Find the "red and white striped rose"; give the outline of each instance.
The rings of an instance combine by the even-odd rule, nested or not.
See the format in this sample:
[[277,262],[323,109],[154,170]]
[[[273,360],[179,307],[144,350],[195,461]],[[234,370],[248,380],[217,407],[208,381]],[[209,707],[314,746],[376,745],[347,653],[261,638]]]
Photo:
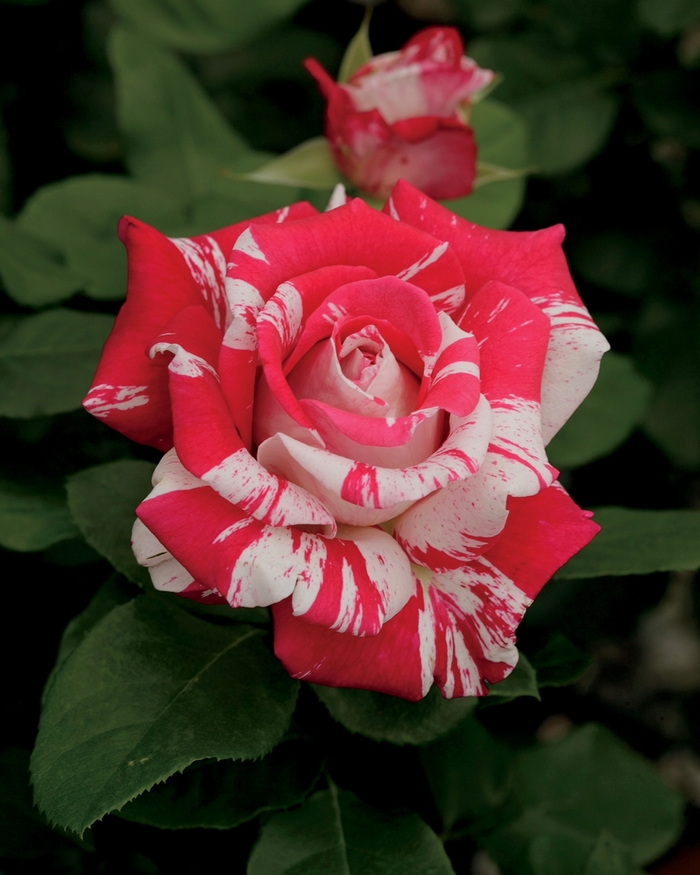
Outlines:
[[563,256],[561,226],[535,232],[491,231],[457,217],[402,181],[380,213],[356,199],[321,215],[304,203],[196,238],[171,240],[136,219],[123,218],[119,230],[129,254],[128,292],[84,407],[129,437],[166,451],[154,475],[154,489],[137,509],[133,549],[158,588],[231,607],[273,605],[276,653],[292,675],[324,684],[376,690],[416,700],[436,682],[445,696],[480,695],[510,672],[518,659],[513,636],[524,611],[551,574],[592,538],[598,528],[557,483],[543,447],[591,389],[606,343],[576,293]]
[[496,74],[480,67],[465,54],[461,37],[455,28],[435,27],[421,30],[399,51],[377,55],[355,72],[347,83],[336,83],[314,58],[304,64],[316,80],[327,103],[325,132],[333,158],[340,171],[361,190],[377,198],[386,198],[401,177],[433,198],[450,199],[465,196],[471,192],[476,170],[476,147],[471,127],[464,120],[473,95],[491,83]]

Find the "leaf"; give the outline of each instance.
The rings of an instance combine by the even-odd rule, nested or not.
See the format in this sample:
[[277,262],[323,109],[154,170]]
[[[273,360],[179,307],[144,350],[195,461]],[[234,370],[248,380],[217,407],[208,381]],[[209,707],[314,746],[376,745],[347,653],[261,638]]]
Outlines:
[[113,610],[95,626],[60,667],[47,694],[31,764],[37,804],[52,821],[78,833],[149,788],[199,759],[252,759],[265,755],[279,742],[290,721],[298,689],[265,646],[262,632],[246,625],[217,626],[194,617],[154,597],[143,596]]
[[617,507],[605,507],[597,510],[594,517],[601,527],[601,531],[590,544],[572,558],[555,575],[555,579],[593,578],[603,576],[640,575],[663,571],[682,570],[693,570],[700,567],[700,510],[640,510]]
[[0,481],[0,545],[6,549],[31,552],[43,550],[56,543],[79,535],[66,506],[64,497],[46,490],[38,490],[23,484]]
[[253,171],[243,174],[230,174],[233,178],[238,177],[255,182],[307,187],[312,189],[329,190],[334,188],[336,184],[343,182],[343,178],[335,166],[325,137],[318,137],[309,140],[280,156],[275,158]]
[[447,736],[422,748],[420,752],[421,760],[434,800],[442,819],[444,831],[450,832],[455,824],[465,820],[479,823],[474,831],[479,832],[492,821],[499,823],[499,810],[506,801],[510,791],[512,754],[509,748],[495,739],[473,714],[462,722]]
[[12,198],[12,171],[7,139],[7,134],[1,115],[0,118],[0,213],[6,213],[10,210]]
[[347,83],[355,72],[371,60],[373,54],[369,38],[369,29],[372,13],[371,7],[367,7],[360,27],[350,42],[342,59],[338,75],[338,82]]
[[86,469],[69,477],[66,484],[69,510],[87,543],[130,580],[142,586],[150,586],[150,577],[146,569],[137,563],[131,548],[131,533],[135,519],[135,509],[151,491],[151,481],[154,465],[144,461],[124,459]]
[[[492,165],[504,170],[516,170],[520,175],[527,162],[527,135],[524,123],[518,113],[504,104],[489,98],[482,101],[472,108],[471,121],[478,150],[477,155],[480,164]],[[468,197],[444,201],[446,207],[464,218],[486,227],[505,228],[509,226],[521,208],[525,189],[525,181],[521,178],[514,178],[479,187]]]
[[448,732],[471,712],[477,703],[473,698],[447,699],[442,697],[437,687],[432,687],[428,695],[418,702],[411,702],[395,697],[371,691],[311,685],[314,691],[333,717],[350,731],[364,735],[377,741],[386,741],[397,745],[426,743]]
[[103,347],[114,321],[112,316],[62,309],[54,309],[7,323],[0,339],[0,415],[19,418],[47,415],[78,409],[90,385]]
[[20,304],[37,308],[60,301],[73,295],[81,287],[80,279],[69,272],[60,253],[33,234],[21,228],[14,222],[0,215],[0,275],[8,295]]
[[529,696],[541,700],[538,688],[536,671],[524,654],[520,651],[518,661],[512,672],[504,680],[489,687],[488,696],[483,701],[483,706],[502,704],[506,701],[510,701],[521,696]]
[[678,370],[662,379],[656,390],[646,411],[643,423],[644,431],[676,465],[682,468],[694,469],[700,466],[700,374],[697,368],[697,363],[688,356],[685,361],[689,366],[687,371]]
[[650,764],[633,752],[602,726],[589,724],[572,732],[562,741],[525,750],[516,759],[513,783],[513,797],[523,813],[509,823],[498,827],[484,838],[484,844],[499,865],[516,875],[574,875],[581,872],[596,850],[601,830],[606,829],[617,842],[628,848],[635,863],[641,865],[655,859],[674,843],[683,828],[683,801],[680,795],[667,788]]
[[266,811],[285,809],[302,802],[317,780],[321,765],[321,755],[317,747],[302,738],[292,738],[282,742],[262,759],[237,762],[228,760],[215,763],[204,761],[196,763],[128,803],[118,812],[120,817],[147,825],[171,829],[205,828],[230,829]]
[[652,385],[636,371],[630,358],[609,351],[602,359],[599,377],[590,393],[552,440],[547,449],[548,458],[556,468],[575,468],[607,455],[622,445],[636,427],[641,423],[652,393]]
[[634,864],[628,848],[616,840],[612,834],[606,829],[602,829],[599,835],[595,846],[587,862],[583,875],[644,875]]
[[556,687],[569,685],[577,680],[587,671],[591,664],[591,658],[562,633],[555,632],[546,643],[531,658],[537,674],[537,682],[539,687],[548,686]]
[[663,36],[668,37],[680,32],[687,26],[700,20],[700,0],[639,0],[639,16],[643,23]]
[[111,0],[113,8],[127,22],[141,32],[175,49],[186,52],[205,53],[219,52],[244,43],[282,19],[292,16],[306,0],[258,0],[253,4],[234,3],[229,0],[171,0],[167,4],[156,0]]
[[313,875],[414,875],[455,875],[439,839],[417,815],[386,812],[369,806],[347,791],[338,790],[333,784],[329,790],[316,793],[300,808],[295,811],[275,815],[263,826],[259,840],[250,858],[246,875]]
[[566,83],[517,102],[515,106],[521,114],[528,128],[530,147],[528,163],[536,166],[542,175],[555,175],[570,171],[587,162],[602,150],[611,132],[621,103],[616,96],[603,92],[597,79],[592,78]]
[[[184,219],[184,214],[175,199],[164,192],[124,177],[91,174],[66,179],[39,189],[28,201],[18,218],[18,226],[61,254],[69,276],[77,279],[77,286],[89,296],[101,300],[118,300],[124,298],[126,291],[126,253],[117,235],[119,218],[128,213],[163,230]],[[38,305],[29,299],[26,303]],[[76,289],[75,279],[71,291]]]

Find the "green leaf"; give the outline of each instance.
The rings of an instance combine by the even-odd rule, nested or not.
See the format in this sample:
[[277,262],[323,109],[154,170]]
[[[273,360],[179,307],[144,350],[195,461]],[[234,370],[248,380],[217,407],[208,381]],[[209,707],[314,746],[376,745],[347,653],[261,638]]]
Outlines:
[[639,15],[643,23],[663,36],[668,37],[683,30],[687,26],[700,20],[700,0],[639,0]]
[[336,875],[455,875],[439,839],[417,815],[386,812],[369,806],[350,793],[331,786],[329,790],[316,793],[298,810],[273,816],[265,825],[250,858],[247,875]]
[[369,28],[372,12],[371,7],[367,7],[360,27],[348,46],[341,62],[337,82],[346,83],[358,69],[370,61],[373,55],[369,37]]
[[562,633],[555,632],[546,643],[533,655],[532,659],[537,675],[537,682],[539,687],[548,686],[556,687],[569,685],[577,680],[587,671],[591,664],[591,658]]
[[7,292],[17,303],[37,308],[60,301],[71,296],[80,289],[81,283],[79,278],[70,273],[60,252],[48,245],[38,237],[21,228],[14,222],[0,215],[0,276]]
[[483,706],[495,704],[502,704],[506,701],[510,701],[521,696],[529,696],[541,700],[538,688],[536,670],[522,652],[519,652],[519,659],[513,671],[504,680],[489,687],[489,694],[483,702]]
[[364,735],[377,741],[387,741],[397,745],[426,743],[448,732],[471,712],[477,703],[474,698],[443,699],[437,687],[432,687],[428,695],[418,702],[410,702],[393,696],[362,690],[328,687],[313,685],[314,690],[333,717],[350,731]]
[[23,418],[60,413],[79,408],[92,380],[103,347],[114,321],[112,316],[62,309],[55,309],[5,323],[0,342],[0,416]]
[[[517,112],[497,101],[487,98],[472,108],[471,121],[478,150],[479,164],[492,165],[505,170],[515,170],[520,174],[527,163],[527,133],[522,119]],[[464,218],[486,227],[504,228],[510,225],[522,206],[526,181],[522,178],[510,178],[477,188],[468,197],[444,201],[446,207]]]
[[142,586],[150,586],[150,577],[146,569],[137,563],[131,548],[131,531],[136,518],[134,510],[152,490],[151,478],[154,468],[153,464],[144,461],[124,459],[86,469],[69,477],[66,484],[69,510],[87,543],[130,580]]
[[118,812],[120,817],[147,825],[172,829],[205,828],[230,829],[264,812],[285,809],[303,802],[319,776],[321,757],[318,747],[301,738],[291,738],[280,743],[271,753],[259,760],[208,762],[204,761],[196,763],[128,803]]
[[612,130],[620,105],[618,98],[601,90],[599,80],[593,78],[566,83],[517,102],[516,107],[522,115],[528,128],[530,147],[528,163],[536,166],[542,175],[554,175],[570,171],[587,162],[602,150]]
[[574,267],[587,281],[604,289],[631,296],[637,296],[654,283],[654,249],[640,234],[616,232],[596,232],[579,238],[571,253],[571,257]]
[[609,351],[602,359],[599,377],[590,393],[552,440],[547,449],[549,459],[556,468],[575,468],[607,455],[622,445],[636,427],[641,423],[652,393],[652,385],[636,371],[631,358]]
[[572,732],[562,741],[525,750],[517,757],[513,781],[513,798],[523,812],[509,823],[498,827],[484,838],[484,844],[499,865],[516,875],[573,875],[582,871],[596,851],[601,830],[608,830],[615,840],[628,848],[635,864],[642,865],[655,859],[674,843],[683,828],[683,801],[680,795],[667,788],[650,764],[628,748],[606,729],[596,724],[589,724]]
[[30,552],[43,550],[56,543],[79,535],[66,506],[64,496],[47,491],[35,489],[23,484],[0,481],[0,545],[7,549]]
[[187,52],[206,53],[219,52],[244,43],[282,19],[292,16],[306,0],[258,0],[253,4],[234,3],[229,0],[169,0],[168,4],[156,0],[111,0],[113,8],[127,22],[141,32],[175,49]]
[[420,756],[433,797],[442,819],[444,831],[449,833],[455,824],[465,820],[471,821],[475,832],[480,832],[486,827],[499,822],[500,809],[506,801],[510,792],[512,755],[510,749],[495,739],[473,714],[445,737],[422,748]]
[[700,567],[700,510],[674,510],[670,511],[640,510],[617,507],[605,507],[597,510],[594,519],[603,529],[590,543],[555,574],[555,578],[564,579],[591,578],[603,576],[640,575],[661,571],[692,570]]
[[[101,300],[116,300],[124,298],[126,291],[126,253],[117,235],[117,226],[120,218],[127,213],[161,229],[167,228],[183,220],[184,215],[176,200],[165,192],[123,177],[92,174],[65,179],[38,190],[28,201],[17,220],[20,228],[38,238],[47,246],[60,253],[69,275],[78,280],[78,287],[91,297]],[[26,300],[35,306],[47,301]],[[76,288],[74,279],[70,291]]]
[[57,671],[47,695],[31,764],[37,804],[52,821],[78,833],[143,792],[199,759],[252,759],[265,755],[280,741],[290,721],[299,685],[290,679],[264,644],[262,631],[244,625],[218,626],[194,617],[156,597],[142,596],[113,610],[92,629]]
[[278,184],[324,190],[329,190],[344,180],[334,163],[325,137],[318,137],[306,141],[288,152],[271,160],[254,171],[243,174],[232,174],[233,178],[237,176],[255,182]]
[[10,157],[7,140],[7,133],[1,115],[0,117],[0,213],[6,213],[10,210],[12,198],[12,171]]
[[678,370],[666,376],[657,387],[646,412],[643,423],[644,431],[676,465],[682,468],[694,469],[700,466],[700,373],[697,369],[697,362],[687,355],[686,362],[689,366],[687,371]]
[[116,26],[110,33],[109,54],[115,76],[118,120],[125,139],[127,165],[135,176],[147,184],[166,191],[183,203],[189,204],[199,196],[222,195],[249,207],[248,213],[269,211],[289,202],[294,197],[287,188],[226,180],[221,173],[223,167],[243,174],[259,166],[265,155],[253,152],[228,124],[214,103],[179,59],[144,36]]
[[595,846],[587,862],[583,875],[644,875],[634,864],[628,848],[617,840],[606,828],[600,832]]

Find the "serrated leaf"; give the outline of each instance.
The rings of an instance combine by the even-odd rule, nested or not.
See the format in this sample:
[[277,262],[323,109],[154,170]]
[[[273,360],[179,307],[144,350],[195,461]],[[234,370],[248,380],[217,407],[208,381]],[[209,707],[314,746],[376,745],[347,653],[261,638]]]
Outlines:
[[218,626],[196,618],[156,598],[142,596],[113,610],[93,628],[59,668],[47,693],[32,761],[32,773],[36,802],[51,821],[79,833],[110,811],[118,810],[138,795],[199,759],[252,759],[265,755],[280,741],[290,721],[299,685],[290,679],[265,645],[262,631],[244,625]]
[[602,829],[608,830],[616,842],[628,848],[634,863],[642,865],[656,858],[675,842],[682,829],[683,800],[680,795],[667,788],[650,764],[628,748],[606,729],[596,724],[589,724],[574,731],[561,741],[528,749],[518,755],[514,770],[513,798],[523,813],[508,823],[498,827],[484,838],[485,845],[496,861],[514,875],[574,875],[582,870],[594,852]]
[[639,0],[639,16],[643,23],[663,36],[668,37],[683,30],[687,25],[700,21],[700,0]]
[[358,69],[368,63],[373,55],[369,37],[369,27],[373,10],[369,6],[365,12],[360,28],[350,42],[343,57],[338,74],[338,82],[346,83]]
[[236,46],[251,39],[280,20],[291,16],[306,0],[258,0],[253,4],[233,3],[229,0],[171,0],[166,4],[153,0],[111,0],[113,8],[124,20],[145,34],[177,50],[202,53],[219,52]]
[[322,875],[434,875],[455,875],[439,839],[417,815],[387,812],[369,806],[350,793],[331,786],[330,790],[317,793],[296,811],[275,815],[263,826],[258,843],[252,851],[246,875]]
[[120,817],[143,824],[170,829],[208,828],[230,829],[253,818],[262,812],[286,809],[303,802],[317,780],[322,762],[321,754],[317,746],[302,738],[291,738],[280,743],[271,753],[259,760],[208,762],[196,763],[128,803],[118,813]]
[[150,578],[147,570],[137,563],[131,548],[131,533],[135,519],[135,509],[148,494],[152,487],[151,481],[154,465],[145,461],[133,460],[119,460],[83,470],[69,477],[66,483],[69,509],[73,519],[87,542],[93,548],[131,581],[140,585],[150,587]]
[[446,207],[461,216],[482,226],[500,229],[510,225],[522,206],[525,189],[525,181],[522,177],[522,170],[527,164],[527,133],[522,119],[516,111],[497,101],[490,99],[485,99],[472,108],[471,121],[477,146],[477,155],[479,163],[493,166],[505,171],[513,171],[519,174],[516,178],[502,179],[486,186],[477,186],[469,197],[443,201]]
[[597,510],[594,517],[602,529],[589,545],[573,557],[554,576],[560,579],[593,578],[602,576],[641,575],[660,571],[693,570],[700,567],[700,510],[677,510],[669,511],[639,510],[616,507],[605,507]]
[[519,652],[518,662],[512,672],[504,680],[489,687],[489,694],[482,702],[483,706],[501,704],[521,696],[529,696],[540,700],[540,696],[537,681],[537,672],[523,653]]
[[64,496],[47,491],[35,489],[23,484],[0,481],[0,545],[6,549],[31,552],[43,550],[54,544],[80,535],[67,509]]
[[492,819],[499,823],[499,809],[505,802],[510,791],[512,755],[511,750],[492,736],[475,716],[470,716],[444,738],[422,748],[420,754],[425,773],[442,820],[444,831],[449,832],[455,824],[465,820],[470,821],[476,832],[481,832]]
[[252,151],[230,126],[194,77],[177,57],[146,37],[118,26],[110,34],[109,55],[115,76],[118,121],[125,138],[127,166],[135,176],[148,185],[167,191],[180,202],[189,204],[198,197],[219,194],[248,206],[250,213],[268,211],[288,203],[294,196],[286,187],[264,186],[245,181],[225,180],[220,171],[225,168],[242,173],[255,169],[266,156]]
[[275,158],[253,171],[247,173],[231,174],[232,178],[240,178],[255,182],[277,184],[323,190],[329,190],[344,180],[334,163],[325,137],[318,137],[309,140],[280,156]]
[[78,408],[90,385],[103,347],[114,321],[113,316],[63,309],[54,309],[8,323],[0,340],[0,416],[23,418],[60,413]]
[[652,384],[637,372],[630,358],[609,351],[602,359],[599,377],[590,393],[548,445],[547,452],[550,461],[557,468],[575,468],[607,455],[619,447],[642,421],[652,393]]
[[411,702],[395,697],[371,691],[328,687],[313,685],[314,691],[333,717],[350,731],[364,735],[377,741],[386,741],[397,745],[426,743],[448,732],[471,712],[477,703],[474,698],[444,699],[436,687],[431,688],[427,696],[417,702]]
[[[74,278],[71,291],[79,288],[89,296],[101,300],[118,300],[124,298],[126,291],[126,253],[117,235],[117,224],[123,215],[128,214],[164,230],[184,220],[184,213],[176,199],[165,192],[124,177],[92,174],[66,179],[39,189],[28,201],[17,219],[19,228],[39,239],[47,246],[60,253],[68,276]],[[45,302],[28,300],[34,306]]]

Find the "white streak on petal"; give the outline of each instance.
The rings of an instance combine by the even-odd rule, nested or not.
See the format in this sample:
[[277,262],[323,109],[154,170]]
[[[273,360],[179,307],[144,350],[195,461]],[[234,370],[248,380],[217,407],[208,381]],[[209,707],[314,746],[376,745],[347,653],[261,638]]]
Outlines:
[[448,246],[448,242],[444,242],[436,246],[432,251],[404,270],[397,274],[397,278],[406,281],[410,280],[426,268],[437,261],[447,250]]
[[333,190],[327,206],[325,212],[331,211],[346,204],[348,200],[346,193],[345,186],[341,183],[337,183]]
[[270,264],[265,254],[263,253],[253,235],[252,226],[248,226],[239,236],[233,246],[233,251],[238,251],[242,252],[250,257],[268,264]]
[[149,403],[149,396],[141,393],[149,387],[145,386],[113,386],[109,384],[100,384],[92,387],[88,396],[83,402],[83,406],[93,415],[97,417],[107,417],[112,410],[128,410],[143,406]]

